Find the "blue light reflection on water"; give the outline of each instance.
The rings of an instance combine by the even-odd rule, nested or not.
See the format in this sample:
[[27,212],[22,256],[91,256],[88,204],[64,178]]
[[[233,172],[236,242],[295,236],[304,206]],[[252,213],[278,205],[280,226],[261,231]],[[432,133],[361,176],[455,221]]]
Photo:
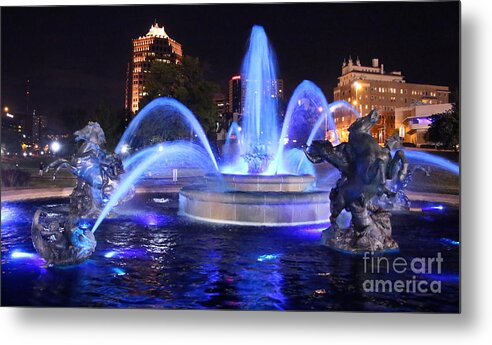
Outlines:
[[[98,246],[92,258],[84,263],[67,267],[42,268],[43,260],[36,255],[30,258],[12,258],[10,254],[15,250],[25,253],[35,253],[29,237],[29,226],[12,224],[9,233],[15,234],[2,243],[2,301],[12,305],[84,306],[175,308],[210,308],[286,310],[414,310],[417,304],[420,311],[456,311],[458,303],[458,246],[450,246],[443,252],[444,258],[442,278],[446,283],[440,296],[407,296],[403,302],[398,296],[386,294],[369,297],[360,291],[363,262],[360,257],[343,255],[319,245],[321,232],[326,226],[271,229],[253,228],[246,230],[239,227],[191,223],[175,215],[177,202],[171,195],[164,195],[172,201],[164,204],[148,203],[170,220],[162,226],[149,226],[143,223],[114,219],[104,223],[97,233]],[[458,213],[448,209],[443,212],[433,213],[436,222],[429,223],[417,213],[392,215],[394,236],[403,249],[399,256],[412,257],[435,256],[436,251],[442,250],[441,238],[455,238]],[[138,194],[135,200],[137,204],[146,204]],[[25,206],[17,205],[19,212],[25,212]]]
[[461,242],[457,241],[447,238],[441,238],[440,241],[445,244],[449,244],[455,246],[459,246]]
[[260,255],[257,259],[257,261],[262,262],[266,261],[270,261],[275,260],[279,258],[280,254],[262,254],[264,255]]

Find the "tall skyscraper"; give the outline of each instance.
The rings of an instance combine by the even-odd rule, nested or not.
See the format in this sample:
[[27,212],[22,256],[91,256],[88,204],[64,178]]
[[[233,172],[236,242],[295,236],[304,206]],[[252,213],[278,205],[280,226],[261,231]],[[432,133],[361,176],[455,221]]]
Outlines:
[[134,114],[140,109],[139,102],[146,94],[145,89],[151,67],[152,61],[160,61],[166,63],[180,63],[183,55],[182,50],[182,45],[168,36],[163,27],[159,27],[158,23],[154,23],[146,35],[132,40],[132,53],[127,72],[127,87],[125,97],[125,110]]
[[[229,81],[229,112],[242,114],[244,109],[244,102],[246,85],[244,84],[248,82],[243,80],[240,75],[237,75],[232,77]],[[273,97],[275,97],[279,100],[283,100],[284,96],[283,95],[284,92],[283,87],[283,79],[276,79],[265,85],[265,91]]]
[[[449,103],[449,87],[427,84],[407,83],[400,71],[385,72],[383,64],[379,64],[378,58],[373,58],[371,66],[362,66],[358,57],[355,62],[350,57],[348,62],[344,61],[342,65],[342,75],[338,77],[339,81],[334,90],[334,100],[344,100],[354,105],[363,116],[373,109],[378,109],[381,115],[379,123],[373,127],[373,134],[381,143],[385,141],[387,137],[392,135],[395,130],[395,108],[424,104],[428,105]],[[339,136],[342,140],[348,135],[347,128],[353,120],[341,109],[335,112],[335,122],[337,126]]]
[[47,117],[36,113],[36,110],[33,110],[32,121],[32,140],[33,144],[40,144],[42,135],[44,134],[44,132],[47,128]]
[[243,99],[243,93],[242,89],[241,76],[237,75],[232,77],[229,81],[229,112],[234,113],[242,113]]

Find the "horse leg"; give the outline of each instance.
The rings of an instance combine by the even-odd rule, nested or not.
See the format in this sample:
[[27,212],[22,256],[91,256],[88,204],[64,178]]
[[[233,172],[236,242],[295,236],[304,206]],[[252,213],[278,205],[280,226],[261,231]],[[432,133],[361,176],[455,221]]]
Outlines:
[[397,166],[398,168],[398,163],[401,162],[401,167],[398,172],[398,181],[403,181],[406,176],[408,172],[408,165],[409,167],[408,161],[405,154],[403,150],[397,150],[394,155],[391,161],[389,162],[386,177],[392,179],[396,172]]
[[345,201],[343,196],[340,192],[340,190],[337,191],[332,194],[334,195],[330,195],[330,220],[331,226],[335,228],[336,229],[338,229],[337,219],[338,217],[345,207]]

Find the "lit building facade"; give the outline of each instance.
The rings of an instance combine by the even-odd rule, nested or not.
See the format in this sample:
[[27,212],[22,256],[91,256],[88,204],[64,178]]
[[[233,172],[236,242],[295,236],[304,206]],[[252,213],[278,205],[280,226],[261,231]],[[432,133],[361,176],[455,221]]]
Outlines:
[[242,113],[243,101],[244,94],[242,89],[241,76],[237,75],[232,77],[229,81],[229,88],[228,92],[229,104],[229,112],[234,113],[238,113],[238,114]]
[[2,113],[1,126],[1,140],[2,154],[11,155],[21,155],[22,153],[27,147],[31,147],[31,129],[32,119],[26,114],[16,112],[12,113],[6,111]]
[[[373,109],[378,109],[381,116],[380,122],[373,127],[372,134],[380,143],[384,142],[388,136],[395,134],[395,108],[407,107],[421,104],[426,105],[444,104],[449,102],[449,87],[426,84],[407,83],[400,71],[385,72],[383,64],[379,64],[378,58],[373,58],[371,66],[362,66],[358,57],[354,63],[350,57],[348,62],[344,61],[342,65],[342,73],[334,90],[334,100],[344,100],[354,105],[363,116]],[[339,137],[344,137],[347,129],[353,119],[342,111],[335,113],[335,120],[339,133]]]
[[425,135],[431,123],[431,117],[432,115],[444,113],[452,110],[452,104],[448,103],[442,103],[444,104],[413,105],[413,106],[397,108],[395,110],[395,129],[398,130],[399,135],[403,142],[411,143],[418,147],[431,144],[425,140]]
[[32,122],[32,140],[33,144],[40,144],[42,136],[47,128],[48,124],[48,120],[46,116],[37,114],[35,109],[34,111],[33,109]]
[[134,114],[139,110],[140,100],[146,95],[145,86],[151,67],[152,61],[158,61],[177,64],[181,61],[183,54],[182,49],[182,45],[168,36],[163,27],[159,27],[158,23],[154,23],[146,35],[132,40],[132,53],[127,72],[127,86],[125,96],[125,110]]

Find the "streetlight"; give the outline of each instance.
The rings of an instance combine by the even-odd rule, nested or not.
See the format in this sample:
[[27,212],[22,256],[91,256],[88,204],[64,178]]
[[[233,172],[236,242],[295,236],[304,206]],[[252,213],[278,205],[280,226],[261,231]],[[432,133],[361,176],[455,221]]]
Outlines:
[[4,107],[4,111],[6,114],[9,110],[9,107],[7,106]]
[[56,154],[61,148],[61,146],[59,142],[55,141],[51,143],[51,151]]

